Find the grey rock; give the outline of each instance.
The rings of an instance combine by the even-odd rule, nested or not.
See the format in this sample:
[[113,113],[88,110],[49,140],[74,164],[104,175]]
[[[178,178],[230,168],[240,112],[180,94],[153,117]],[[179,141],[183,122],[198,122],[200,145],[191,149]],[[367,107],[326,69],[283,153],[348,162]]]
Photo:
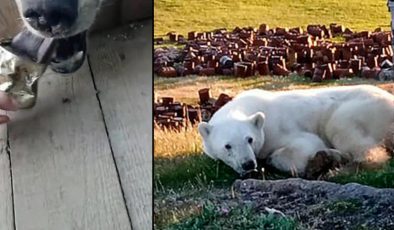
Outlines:
[[243,180],[238,180],[234,183],[233,188],[240,204],[253,204],[255,210],[258,212],[264,211],[266,207],[275,209],[290,217],[294,218],[300,223],[303,228],[310,229],[394,229],[394,189],[380,189],[355,183],[351,183],[343,185],[324,181],[311,181],[295,178],[290,179],[270,181],[257,180],[253,179]]

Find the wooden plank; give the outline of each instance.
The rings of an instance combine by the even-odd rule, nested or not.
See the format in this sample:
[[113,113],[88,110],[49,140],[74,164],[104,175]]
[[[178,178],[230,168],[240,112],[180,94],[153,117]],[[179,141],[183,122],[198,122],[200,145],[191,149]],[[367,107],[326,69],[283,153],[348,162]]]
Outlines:
[[138,29],[133,29],[127,26],[122,29],[96,36],[91,39],[91,46],[90,61],[102,106],[121,181],[134,230],[140,230],[151,229],[152,223],[152,20],[133,26]]
[[100,30],[113,28],[114,26],[119,25],[121,21],[120,14],[120,0],[104,0],[101,7],[100,11],[97,16],[94,24],[92,27],[92,31],[98,31]]
[[7,125],[0,125],[0,229],[9,230],[13,230],[14,228],[13,212],[12,189],[12,185],[10,167],[10,161],[9,156],[7,150]]
[[129,230],[131,227],[105,128],[88,66],[86,65],[76,74],[68,77],[58,76],[49,72],[39,85],[39,93],[37,105],[32,110],[20,111],[16,113],[13,121],[9,126],[9,136],[13,177],[15,217],[16,229],[30,230],[45,229],[90,229],[95,230],[122,229]]
[[137,20],[153,18],[153,1],[147,0],[122,0],[122,8],[121,6],[122,12],[122,23],[126,23],[131,21],[135,21]]
[[0,38],[8,38],[14,36],[19,30],[21,26],[22,22],[19,18],[19,14],[15,3],[15,0],[1,0],[0,3]]

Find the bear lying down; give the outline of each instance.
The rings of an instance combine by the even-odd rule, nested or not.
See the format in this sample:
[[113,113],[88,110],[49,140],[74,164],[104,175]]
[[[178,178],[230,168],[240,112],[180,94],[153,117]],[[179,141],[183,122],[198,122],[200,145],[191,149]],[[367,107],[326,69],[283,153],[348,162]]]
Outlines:
[[304,177],[314,177],[321,174],[328,167],[346,164],[378,165],[388,160],[390,155],[393,137],[391,126],[394,122],[394,96],[385,91],[374,86],[360,85],[318,89],[300,90],[280,92],[272,92],[255,89],[243,92],[233,100],[217,111],[208,123],[202,122],[198,128],[203,140],[204,152],[212,158],[221,160],[242,175],[257,169],[257,159],[263,160],[269,165],[281,171]]

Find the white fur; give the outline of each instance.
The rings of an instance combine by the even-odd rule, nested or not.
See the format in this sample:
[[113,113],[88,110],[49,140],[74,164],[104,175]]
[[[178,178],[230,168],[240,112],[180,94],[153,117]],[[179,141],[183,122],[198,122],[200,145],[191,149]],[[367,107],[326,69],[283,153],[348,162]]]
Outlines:
[[[73,36],[78,34],[84,31],[88,30],[93,23],[99,10],[101,5],[104,0],[79,0],[78,13],[78,17],[72,28],[67,32],[63,34],[56,36],[56,38],[64,38]],[[46,35],[41,32],[36,30],[30,26],[23,16],[21,16],[25,26],[31,31],[39,36],[46,37]],[[22,11],[22,4],[23,0],[15,0],[19,11],[20,15],[23,15]]]
[[[240,165],[248,159],[256,161],[256,157],[269,160],[274,167],[286,172],[304,173],[308,160],[314,156],[317,151],[333,149],[356,162],[379,161],[387,159],[374,156],[374,149],[381,149],[380,145],[386,134],[390,125],[394,122],[394,96],[385,91],[373,86],[362,85],[360,86],[349,86],[318,89],[277,92],[271,92],[260,90],[251,90],[243,92],[217,112],[208,123],[201,123],[199,129],[203,139],[204,151],[213,158],[222,160],[240,174],[244,173]],[[261,112],[265,114],[265,120],[262,130],[251,124],[250,116]],[[244,139],[251,136],[254,140],[253,145],[249,145]],[[234,146],[230,152],[223,147],[227,144]]]

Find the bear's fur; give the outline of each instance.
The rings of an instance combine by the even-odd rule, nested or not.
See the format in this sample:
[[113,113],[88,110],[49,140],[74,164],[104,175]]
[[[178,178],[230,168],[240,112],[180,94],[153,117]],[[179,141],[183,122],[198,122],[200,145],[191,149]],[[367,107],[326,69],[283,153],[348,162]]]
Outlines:
[[[394,122],[394,96],[387,92],[374,86],[361,85],[314,89],[277,92],[272,92],[255,89],[243,92],[233,100],[217,111],[208,123],[202,122],[199,126],[199,131],[203,139],[204,152],[212,158],[221,160],[242,175],[254,169],[250,165],[257,167],[257,158],[265,160],[268,164],[281,171],[295,174],[301,176],[307,176],[311,168],[330,166],[334,166],[338,163],[350,162],[372,164],[384,162],[390,157],[382,142],[392,143],[392,135],[386,139],[387,135],[391,133],[390,127]],[[323,159],[324,165],[316,163],[319,159]]]

